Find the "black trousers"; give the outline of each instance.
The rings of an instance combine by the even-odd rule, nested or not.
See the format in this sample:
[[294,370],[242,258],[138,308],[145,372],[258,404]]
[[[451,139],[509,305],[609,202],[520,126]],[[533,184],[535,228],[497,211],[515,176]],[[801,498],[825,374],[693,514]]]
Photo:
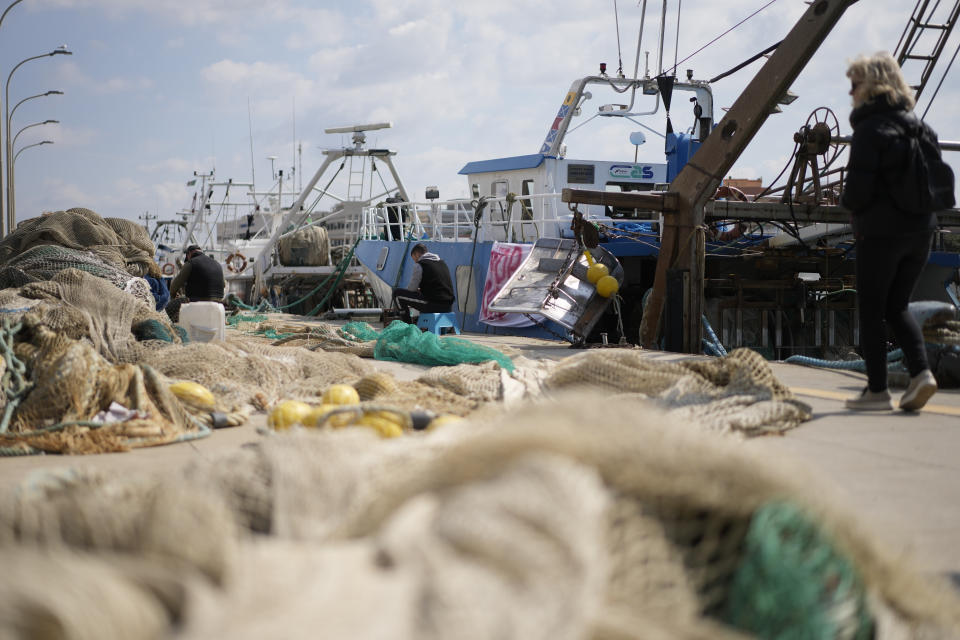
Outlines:
[[914,376],[929,368],[921,329],[907,309],[913,291],[930,254],[932,231],[892,236],[863,236],[857,239],[856,274],[859,309],[861,351],[866,365],[869,389],[875,393],[887,389],[886,328],[890,327],[903,353],[910,375]]
[[420,292],[401,288],[397,288],[393,290],[393,297],[399,307],[403,312],[403,319],[408,323],[413,322],[410,313],[410,309],[416,309],[423,313],[445,313],[451,311],[453,302],[442,302],[430,301],[424,298]]

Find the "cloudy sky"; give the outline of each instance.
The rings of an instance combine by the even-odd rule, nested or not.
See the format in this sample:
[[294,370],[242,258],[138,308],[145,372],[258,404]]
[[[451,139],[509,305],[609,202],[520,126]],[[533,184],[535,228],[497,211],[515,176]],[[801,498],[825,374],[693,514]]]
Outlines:
[[[443,198],[466,196],[466,180],[456,172],[468,161],[537,152],[573,79],[596,73],[600,61],[617,70],[618,50],[612,0],[27,0],[11,9],[0,29],[0,66],[8,73],[19,61],[66,44],[74,55],[47,57],[23,64],[10,82],[10,103],[54,89],[65,93],[24,102],[13,116],[12,132],[50,118],[61,124],[32,127],[18,137],[17,148],[47,139],[56,144],[27,149],[16,162],[17,217],[19,221],[47,211],[83,205],[105,215],[135,219],[146,212],[163,218],[188,205],[193,191],[185,185],[195,171],[216,170],[217,178],[249,181],[254,168],[258,189],[272,188],[270,155],[289,176],[297,144],[302,145],[302,181],[307,180],[323,159],[321,149],[345,144],[345,136],[323,134],[323,128],[391,120],[394,128],[369,134],[371,143],[399,151],[396,162],[410,194],[422,198],[424,185],[438,185]],[[731,174],[770,182],[790,159],[792,135],[819,106],[831,107],[837,113],[842,133],[849,133],[846,62],[859,53],[894,49],[915,3],[902,0],[861,0],[850,9],[792,88],[801,98],[770,119]],[[716,75],[783,38],[807,6],[800,0],[775,0],[764,11],[716,43],[678,66],[703,79]],[[671,66],[770,0],[684,0],[677,47],[675,2],[670,3],[664,59]],[[635,152],[627,137],[639,127],[628,122],[597,118],[567,137],[568,158],[630,160]],[[960,69],[954,68],[927,117],[943,139],[960,140]],[[632,72],[641,13],[637,0],[618,0],[623,69]],[[714,85],[717,107],[729,106],[760,66],[759,62]],[[655,66],[659,3],[651,0],[642,49],[650,51],[650,67]],[[647,131],[647,144],[639,148],[641,160],[662,161],[662,141]],[[681,99],[674,103],[673,119],[676,129],[691,125],[690,105]],[[595,114],[599,105],[622,100],[596,92],[576,125]],[[934,77],[936,83],[960,37],[958,29]],[[662,113],[647,120],[656,131],[663,130]]]

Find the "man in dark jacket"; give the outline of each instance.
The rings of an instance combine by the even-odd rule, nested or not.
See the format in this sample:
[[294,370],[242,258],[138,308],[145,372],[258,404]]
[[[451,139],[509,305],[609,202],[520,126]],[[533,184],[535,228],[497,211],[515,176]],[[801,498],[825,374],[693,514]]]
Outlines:
[[186,253],[186,261],[172,282],[170,288],[170,296],[175,298],[181,289],[185,289],[186,296],[190,302],[215,301],[220,303],[224,297],[225,285],[222,267],[216,260],[204,254],[199,246],[191,244]]
[[454,291],[449,269],[445,263],[436,254],[430,253],[425,245],[418,243],[412,249],[410,255],[414,262],[412,275],[406,289],[396,288],[393,293],[394,298],[402,311],[406,322],[412,322],[410,312],[411,308],[424,313],[443,313],[451,311],[454,300]]
[[900,400],[900,409],[918,411],[938,389],[928,365],[922,331],[908,310],[909,300],[929,257],[936,218],[935,213],[919,214],[900,211],[894,200],[909,201],[911,194],[893,194],[899,183],[894,177],[905,170],[908,159],[904,132],[917,125],[913,92],[906,83],[896,61],[887,53],[856,59],[848,70],[854,107],[850,116],[853,132],[846,180],[841,202],[852,214],[852,225],[856,238],[856,281],[859,309],[861,351],[866,365],[868,385],[859,395],[847,400],[846,407],[855,410],[890,410],[893,406],[887,385],[886,328],[890,327],[903,353],[911,377],[910,384]]

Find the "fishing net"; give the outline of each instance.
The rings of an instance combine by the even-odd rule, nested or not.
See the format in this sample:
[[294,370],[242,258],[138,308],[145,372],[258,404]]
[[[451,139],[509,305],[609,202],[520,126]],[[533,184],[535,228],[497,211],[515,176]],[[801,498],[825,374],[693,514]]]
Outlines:
[[65,269],[74,268],[106,280],[119,289],[127,292],[151,306],[155,303],[148,284],[143,278],[132,276],[126,271],[100,258],[91,252],[52,245],[36,245],[7,261],[0,269],[0,289],[15,288],[33,282],[49,280]]
[[132,275],[140,277],[150,274],[157,276],[159,272],[153,260],[155,250],[144,230],[138,231],[133,227],[140,227],[133,222],[117,219],[104,219],[94,212],[84,208],[75,208],[65,211],[53,212],[21,222],[14,231],[0,241],[0,264],[6,263],[13,258],[38,245],[53,245],[83,251],[90,251],[103,260]]
[[112,362],[135,362],[139,352],[132,328],[152,326],[174,342],[180,342],[179,335],[166,315],[155,311],[151,296],[148,303],[141,295],[133,295],[114,286],[107,280],[75,268],[58,271],[50,280],[34,282],[15,289],[0,289],[0,309],[7,318],[15,321],[29,311],[39,316],[36,322],[75,339],[83,338],[89,340],[97,352]]
[[296,231],[280,239],[278,249],[281,264],[285,266],[325,266],[330,264],[330,249],[327,228],[312,226]]
[[653,361],[636,350],[602,350],[590,351],[565,359],[549,373],[544,383],[546,389],[555,391],[583,385],[597,387],[608,393],[639,394],[653,398],[673,414],[712,430],[754,435],[784,431],[797,426],[810,418],[810,407],[795,399],[791,391],[776,379],[767,361],[759,353],[742,347],[723,358],[700,358],[671,362]]
[[[113,364],[97,352],[89,341],[73,339],[48,327],[39,313],[30,312],[14,326],[6,318],[0,337],[0,347],[3,351],[5,393],[1,403],[0,446],[5,454],[48,452],[73,454],[124,451],[137,447],[171,443],[205,436],[210,432],[168,389],[170,381],[149,367],[130,364]],[[110,421],[101,413],[110,409],[115,402],[123,411],[123,420]]]
[[315,352],[298,347],[276,347],[250,337],[229,332],[225,342],[194,343],[157,348],[141,345],[137,361],[150,366],[170,378],[196,382],[208,388],[229,410],[238,410],[248,405],[260,409],[266,408],[285,398],[317,402],[325,389],[332,384],[355,382],[372,371],[370,364],[350,354]]
[[159,633],[181,638],[319,636],[361,638],[666,638],[945,638],[960,631],[960,603],[946,585],[918,574],[893,557],[813,477],[780,461],[776,469],[732,440],[703,432],[638,398],[603,399],[600,407],[595,393],[568,392],[561,398],[504,411],[491,406],[462,423],[416,437],[382,440],[362,429],[292,431],[158,477],[35,477],[25,487],[0,492],[0,557],[8,571],[0,589],[0,636],[54,621],[68,638],[92,627],[103,640]]

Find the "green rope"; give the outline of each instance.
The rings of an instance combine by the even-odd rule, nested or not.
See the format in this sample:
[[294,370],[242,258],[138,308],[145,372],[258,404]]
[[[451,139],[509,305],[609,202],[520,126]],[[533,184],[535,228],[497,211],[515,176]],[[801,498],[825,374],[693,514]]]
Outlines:
[[333,272],[338,274],[337,278],[324,297],[306,316],[312,316],[316,315],[329,299],[336,290],[338,286],[345,276],[347,267],[354,254],[355,249],[361,239],[359,235],[344,259],[341,262],[337,272]]
[[0,326],[0,348],[6,365],[2,380],[3,390],[7,400],[0,423],[0,434],[4,434],[8,431],[10,421],[14,411],[33,385],[25,378],[27,366],[14,355],[14,337],[22,327],[22,323],[11,325],[9,318],[4,317]]
[[258,305],[252,306],[245,304],[232,294],[228,298],[228,302],[246,311],[276,313],[286,310],[305,302],[316,293],[325,287],[332,277],[337,276],[335,281],[319,305],[305,315],[310,316],[315,315],[336,289],[343,278],[347,268],[354,255],[354,251],[360,240],[359,236],[348,253],[338,264],[335,270],[328,274],[316,287],[299,299],[288,304],[275,307],[266,300],[261,301]]

